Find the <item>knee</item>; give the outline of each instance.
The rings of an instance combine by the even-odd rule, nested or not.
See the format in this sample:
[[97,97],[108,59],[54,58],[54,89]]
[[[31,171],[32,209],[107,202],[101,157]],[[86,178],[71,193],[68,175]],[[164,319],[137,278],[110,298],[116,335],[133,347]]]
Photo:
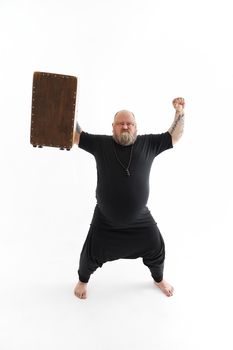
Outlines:
[[163,263],[165,259],[165,250],[163,249],[159,250],[161,251],[155,250],[150,251],[144,255],[142,259],[143,259],[143,263],[148,266],[159,265],[163,264]]

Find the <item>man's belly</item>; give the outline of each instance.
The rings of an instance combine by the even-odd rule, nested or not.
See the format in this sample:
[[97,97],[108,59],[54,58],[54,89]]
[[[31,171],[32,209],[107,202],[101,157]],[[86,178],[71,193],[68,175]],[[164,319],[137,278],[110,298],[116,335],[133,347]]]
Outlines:
[[132,222],[138,219],[141,215],[145,213],[149,192],[148,188],[144,188],[143,191],[137,187],[138,188],[128,190],[123,188],[119,189],[121,188],[109,188],[106,192],[106,187],[103,192],[98,187],[96,193],[97,203],[100,210],[104,217],[109,220],[113,222],[119,223],[123,223]]

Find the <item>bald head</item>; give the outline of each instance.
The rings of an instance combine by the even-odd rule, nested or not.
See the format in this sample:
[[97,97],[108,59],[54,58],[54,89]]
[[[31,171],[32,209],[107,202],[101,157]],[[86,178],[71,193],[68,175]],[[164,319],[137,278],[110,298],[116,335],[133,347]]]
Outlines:
[[116,142],[122,145],[127,146],[132,144],[135,142],[137,135],[136,121],[133,113],[127,110],[123,110],[119,111],[115,114],[113,124],[112,123],[113,129],[113,137]]
[[135,124],[135,117],[133,113],[134,112],[132,112],[128,110],[121,110],[117,112],[114,117],[114,122],[118,121],[118,119],[127,118],[131,119],[133,118]]

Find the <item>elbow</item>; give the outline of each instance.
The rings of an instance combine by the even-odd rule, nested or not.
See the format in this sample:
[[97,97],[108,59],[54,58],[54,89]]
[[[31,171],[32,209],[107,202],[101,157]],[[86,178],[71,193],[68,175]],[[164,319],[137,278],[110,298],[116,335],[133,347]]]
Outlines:
[[171,135],[172,139],[172,143],[173,145],[177,143],[180,139],[182,137],[182,133],[178,135]]
[[79,133],[75,132],[74,135],[73,143],[77,145],[78,147],[80,139],[80,134],[82,133]]
[[172,144],[173,146],[177,143],[179,139],[172,137]]

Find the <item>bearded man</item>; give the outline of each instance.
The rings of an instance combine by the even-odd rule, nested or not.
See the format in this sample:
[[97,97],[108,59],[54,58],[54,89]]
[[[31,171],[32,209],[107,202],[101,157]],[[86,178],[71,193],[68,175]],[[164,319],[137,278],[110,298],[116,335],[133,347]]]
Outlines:
[[143,262],[149,269],[155,285],[168,297],[173,296],[174,288],[163,277],[165,254],[165,244],[156,222],[148,209],[147,204],[149,193],[149,177],[152,164],[155,157],[162,152],[172,147],[180,138],[183,132],[184,122],[184,110],[185,102],[183,98],[175,98],[172,103],[176,111],[174,120],[168,131],[158,134],[137,135],[137,127],[134,114],[127,110],[121,110],[115,114],[112,126],[114,131],[112,136],[89,134],[83,131],[77,122],[74,142],[81,148],[90,153],[95,157],[97,169],[96,205],[88,234],[84,243],[80,256],[78,274],[79,280],[74,290],[75,295],[81,299],[87,299],[87,285],[91,274],[108,261],[120,259],[135,259],[141,257]]

